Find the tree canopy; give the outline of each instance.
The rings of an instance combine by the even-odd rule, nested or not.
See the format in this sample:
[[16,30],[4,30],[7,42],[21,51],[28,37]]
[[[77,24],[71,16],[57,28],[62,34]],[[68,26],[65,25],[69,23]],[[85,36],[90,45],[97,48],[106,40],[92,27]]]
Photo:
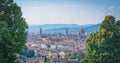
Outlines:
[[84,63],[119,63],[120,61],[120,53],[119,55],[120,49],[120,23],[119,19],[118,21],[116,21],[114,16],[113,16],[107,15],[109,16],[105,16],[105,18],[101,24],[99,31],[95,32],[97,33],[92,33],[89,38],[86,42],[86,49],[85,56],[82,60],[81,62]]
[[17,54],[19,53],[24,49],[25,49],[26,46],[25,45],[27,34],[27,30],[26,32],[27,26],[27,25],[24,18],[22,16],[21,8],[14,2],[12,1],[14,0],[0,0],[0,63],[14,63],[17,58]]

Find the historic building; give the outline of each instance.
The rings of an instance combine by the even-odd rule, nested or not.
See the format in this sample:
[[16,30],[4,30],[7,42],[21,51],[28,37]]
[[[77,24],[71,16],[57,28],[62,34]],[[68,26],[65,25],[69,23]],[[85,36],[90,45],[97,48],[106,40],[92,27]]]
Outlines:
[[42,28],[40,28],[40,37],[42,37]]
[[85,32],[82,27],[77,33],[77,36],[85,35]]

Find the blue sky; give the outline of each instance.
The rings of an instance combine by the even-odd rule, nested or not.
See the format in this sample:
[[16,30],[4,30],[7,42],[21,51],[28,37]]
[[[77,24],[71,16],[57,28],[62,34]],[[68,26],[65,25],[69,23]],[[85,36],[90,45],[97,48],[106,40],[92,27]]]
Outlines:
[[34,25],[49,24],[81,24],[79,25],[88,24],[94,24],[101,23],[104,18],[105,15],[112,15],[116,17],[116,20],[120,19],[120,3],[119,5],[120,0],[15,0],[16,3],[20,6],[21,6],[21,9],[23,13],[23,17],[25,18],[27,23],[30,25]]

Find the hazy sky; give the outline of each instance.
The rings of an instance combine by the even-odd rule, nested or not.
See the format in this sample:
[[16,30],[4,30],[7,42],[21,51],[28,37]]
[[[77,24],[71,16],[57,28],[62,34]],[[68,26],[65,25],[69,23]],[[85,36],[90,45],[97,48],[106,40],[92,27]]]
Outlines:
[[104,18],[105,15],[112,15],[116,17],[116,19],[120,19],[120,0],[15,0],[16,3],[20,6],[21,6],[21,9],[23,13],[23,16],[26,20],[29,25],[33,25],[48,24],[81,24],[79,25],[84,24],[92,24],[101,23],[101,22]]

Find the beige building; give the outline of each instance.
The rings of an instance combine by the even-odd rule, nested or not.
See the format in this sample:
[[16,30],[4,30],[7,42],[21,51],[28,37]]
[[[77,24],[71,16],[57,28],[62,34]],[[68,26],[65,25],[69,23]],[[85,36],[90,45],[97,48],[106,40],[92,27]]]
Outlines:
[[51,45],[51,48],[54,49],[58,46],[55,45]]

